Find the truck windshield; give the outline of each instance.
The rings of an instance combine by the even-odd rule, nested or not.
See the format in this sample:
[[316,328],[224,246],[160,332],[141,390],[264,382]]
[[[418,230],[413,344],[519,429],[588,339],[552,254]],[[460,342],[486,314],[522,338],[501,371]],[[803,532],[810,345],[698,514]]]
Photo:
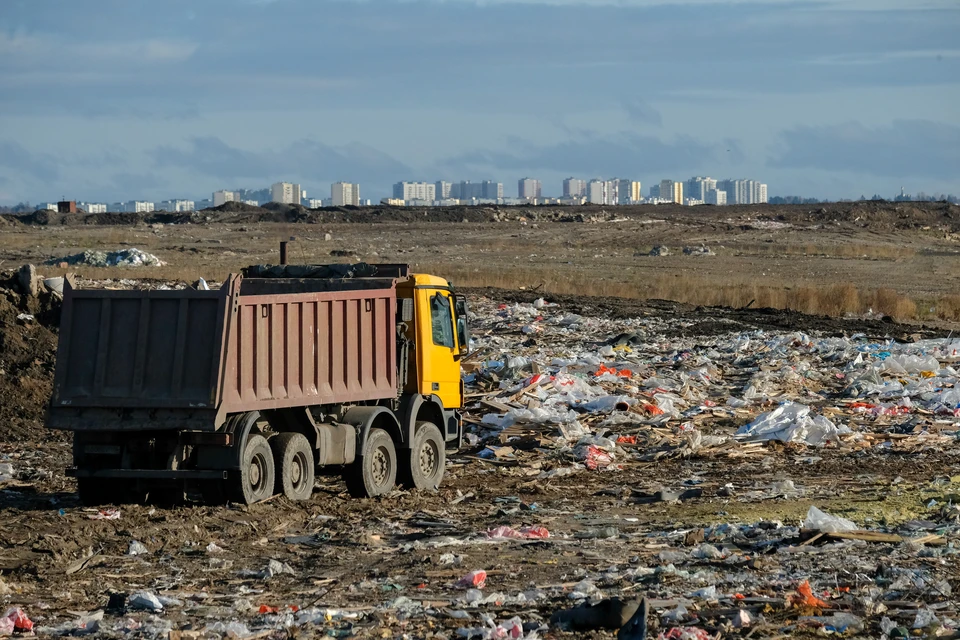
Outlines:
[[432,331],[434,344],[451,348],[454,348],[454,330],[450,303],[448,297],[440,292],[431,297],[431,309]]

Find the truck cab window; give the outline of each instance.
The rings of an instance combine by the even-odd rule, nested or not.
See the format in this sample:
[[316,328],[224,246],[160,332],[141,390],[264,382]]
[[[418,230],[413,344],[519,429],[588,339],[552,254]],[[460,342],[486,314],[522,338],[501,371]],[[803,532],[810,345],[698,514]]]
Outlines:
[[452,348],[454,347],[454,330],[450,305],[449,298],[441,293],[437,293],[431,297],[430,301],[433,340],[434,344],[441,346]]

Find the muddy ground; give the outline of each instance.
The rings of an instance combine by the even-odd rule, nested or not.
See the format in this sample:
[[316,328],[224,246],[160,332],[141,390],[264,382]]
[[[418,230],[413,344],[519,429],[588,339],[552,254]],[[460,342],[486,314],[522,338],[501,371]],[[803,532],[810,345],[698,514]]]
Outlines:
[[[398,492],[383,499],[351,500],[338,476],[322,476],[310,503],[291,503],[281,496],[253,507],[151,504],[118,506],[118,517],[81,507],[64,469],[70,464],[71,440],[42,426],[55,360],[58,313],[54,295],[22,296],[8,273],[0,281],[0,462],[13,465],[14,477],[0,485],[0,604],[21,607],[43,636],[94,632],[103,637],[462,637],[518,616],[525,632],[556,638],[613,638],[614,630],[568,631],[547,627],[552,612],[573,606],[584,579],[604,596],[647,597],[651,605],[650,638],[676,628],[735,638],[813,636],[841,632],[858,637],[880,637],[882,633],[955,637],[960,568],[955,507],[960,498],[960,452],[953,415],[869,424],[876,440],[834,442],[824,447],[778,443],[686,450],[678,420],[661,428],[638,427],[618,470],[557,473],[573,464],[569,453],[555,449],[552,435],[519,443],[516,454],[503,461],[478,460],[481,444],[449,457],[448,475],[438,493]],[[74,271],[87,278],[216,279],[249,263],[276,262],[278,240],[292,237],[291,260],[324,263],[335,250],[354,258],[464,269],[532,273],[521,285],[536,289],[541,270],[626,283],[659,275],[808,282],[852,282],[859,287],[889,286],[915,297],[949,295],[960,283],[957,206],[867,203],[822,207],[608,210],[320,211],[230,211],[191,216],[63,217],[50,213],[0,221],[0,267],[39,262],[45,276]],[[563,311],[614,323],[590,335],[591,350],[638,318],[664,322],[657,336],[705,354],[716,341],[804,332],[815,338],[857,336],[880,345],[891,339],[906,343],[952,335],[954,326],[937,322],[902,324],[880,316],[840,319],[770,309],[724,308],[599,296],[547,294],[537,291],[468,290],[486,335],[511,351],[536,350],[538,337],[495,317],[499,304],[529,303],[543,295]],[[816,538],[798,528],[811,505],[854,521],[858,528],[915,539],[933,535],[932,544]],[[169,266],[146,271],[55,266],[65,257],[87,249],[115,250],[135,246],[159,255]],[[773,404],[759,404],[745,413],[718,412],[697,423],[703,433],[728,435]],[[545,540],[487,540],[484,533],[498,526],[545,526],[551,535]],[[716,248],[714,257],[635,255],[655,244],[702,244]],[[724,373],[727,395],[742,394],[748,379],[767,363],[747,360]],[[167,599],[163,611],[149,612],[127,606],[139,590]],[[680,501],[650,501],[657,489],[702,489],[701,495]],[[476,568],[487,570],[486,584],[478,596],[456,583]],[[843,403],[839,386],[824,386],[819,403]],[[488,410],[472,403],[466,415],[477,423]],[[820,604],[797,595],[807,580]],[[734,626],[741,610],[748,611],[749,625]],[[359,215],[370,216],[378,225],[356,224]],[[717,595],[691,595],[715,584]],[[786,479],[798,490],[776,491]],[[146,549],[130,556],[133,541]],[[689,614],[671,617],[681,604]]]
[[[351,500],[338,476],[322,476],[310,503],[291,503],[281,496],[256,506],[124,505],[102,512],[81,507],[63,469],[70,464],[70,440],[42,429],[43,402],[50,386],[57,319],[55,302],[20,295],[2,288],[3,420],[0,424],[0,462],[12,463],[17,477],[0,488],[0,602],[23,608],[42,636],[95,632],[103,637],[378,637],[461,638],[470,627],[496,638],[484,616],[501,623],[518,616],[526,632],[554,638],[613,637],[616,631],[564,631],[546,626],[552,613],[580,602],[570,597],[588,581],[602,596],[647,597],[651,605],[650,637],[673,627],[729,637],[813,636],[841,626],[850,636],[879,637],[884,618],[907,630],[927,608],[949,625],[939,633],[949,638],[958,612],[950,590],[960,589],[957,532],[949,506],[960,497],[960,444],[893,439],[889,448],[836,443],[824,448],[771,442],[749,450],[727,449],[693,452],[641,443],[613,470],[551,476],[550,472],[571,466],[568,456],[549,453],[548,440],[502,463],[479,460],[474,446],[450,457],[447,477],[438,493],[398,491],[384,499]],[[879,321],[840,321],[786,312],[696,308],[669,303],[550,297],[563,311],[615,322],[632,318],[667,318],[664,339],[714,341],[741,334],[786,329],[814,334],[912,340],[939,336],[937,331]],[[942,534],[937,546],[813,539],[796,529],[811,506],[852,519],[862,528],[916,536]],[[532,301],[530,292],[470,291],[484,327],[518,349],[531,338],[493,318],[497,305]],[[547,527],[549,539],[489,541],[483,535],[499,525]],[[644,496],[662,487],[703,490],[699,496],[681,501],[651,501]],[[167,602],[162,611],[148,612],[129,607],[131,595],[146,590]],[[462,576],[478,568],[488,573],[480,593],[456,586]],[[704,433],[729,433],[738,425],[721,417],[699,423]],[[796,590],[808,580],[821,604],[803,604]],[[798,491],[778,494],[770,487],[789,478]],[[749,611],[750,625],[737,629],[732,621],[739,610]],[[683,602],[692,613],[671,623],[667,618]],[[846,628],[838,613],[856,615],[862,626]],[[689,594],[717,584],[718,596],[701,598]],[[724,557],[697,557],[707,543]],[[485,411],[474,404],[468,415],[478,419]],[[15,320],[17,315],[33,311],[34,321]],[[133,542],[143,544],[140,555],[129,555]],[[739,372],[727,371],[733,393]]]

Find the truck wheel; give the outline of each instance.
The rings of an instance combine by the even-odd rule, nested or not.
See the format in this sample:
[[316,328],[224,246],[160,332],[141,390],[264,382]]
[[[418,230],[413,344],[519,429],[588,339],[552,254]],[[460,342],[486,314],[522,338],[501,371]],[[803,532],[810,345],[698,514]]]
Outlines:
[[251,433],[244,444],[244,448],[240,460],[240,469],[238,477],[234,478],[232,488],[234,501],[239,503],[250,504],[264,500],[272,496],[275,484],[275,476],[274,459],[268,442],[261,434]]
[[314,486],[314,454],[306,437],[300,433],[292,432],[285,432],[279,434],[271,439],[270,443],[274,456],[276,472],[276,493],[282,493],[291,500],[301,501],[310,499]]
[[401,458],[400,471],[401,484],[406,487],[433,491],[437,490],[443,477],[445,470],[446,451],[442,434],[437,426],[430,422],[421,421],[416,423],[414,436],[409,451],[409,455]]
[[384,429],[372,428],[369,432],[363,446],[361,453],[345,474],[345,478],[348,490],[354,498],[373,497],[385,494],[393,489],[396,483],[397,467],[397,457],[394,442],[390,435]]

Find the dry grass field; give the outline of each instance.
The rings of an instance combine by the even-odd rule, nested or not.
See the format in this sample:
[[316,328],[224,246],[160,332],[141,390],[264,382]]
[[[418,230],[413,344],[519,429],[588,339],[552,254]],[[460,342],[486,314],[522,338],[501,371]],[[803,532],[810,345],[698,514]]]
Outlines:
[[[938,203],[915,205],[903,212],[900,205],[886,203],[865,211],[845,209],[808,211],[808,207],[707,208],[635,207],[580,214],[570,222],[570,207],[559,213],[527,209],[499,209],[485,215],[446,216],[405,213],[401,222],[379,215],[375,224],[365,224],[362,210],[348,216],[315,216],[304,223],[268,222],[249,217],[242,222],[223,214],[201,215],[196,224],[99,224],[76,226],[57,224],[7,224],[0,231],[0,266],[51,262],[89,249],[112,250],[135,247],[158,255],[168,266],[144,269],[43,266],[43,273],[77,272],[85,278],[148,277],[193,281],[200,277],[216,281],[250,263],[277,263],[279,240],[290,240],[290,262],[401,262],[447,277],[459,285],[538,289],[548,292],[646,299],[666,299],[700,305],[772,307],[826,315],[889,315],[901,320],[960,321],[960,240],[953,223],[957,207]],[[714,255],[684,255],[682,247],[707,247]],[[648,256],[653,246],[668,246],[670,255]]]

